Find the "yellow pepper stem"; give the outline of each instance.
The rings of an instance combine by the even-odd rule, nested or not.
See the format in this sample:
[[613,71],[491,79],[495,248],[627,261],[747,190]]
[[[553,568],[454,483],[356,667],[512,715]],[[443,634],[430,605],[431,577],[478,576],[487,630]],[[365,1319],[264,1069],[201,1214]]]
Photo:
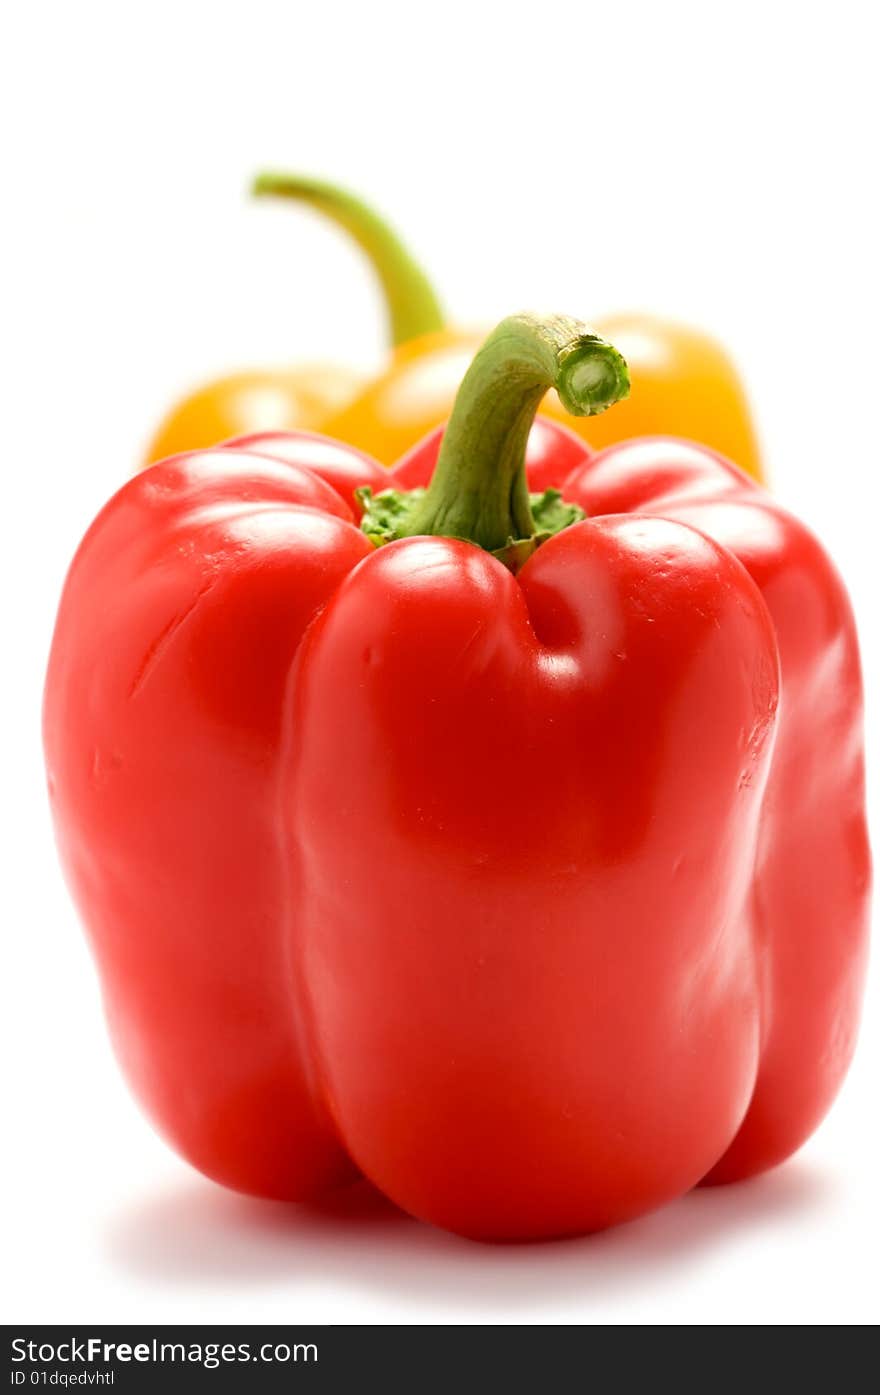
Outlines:
[[250,191],[257,196],[275,196],[304,203],[318,210],[347,232],[367,256],[381,284],[389,318],[391,338],[395,347],[417,337],[442,329],[445,323],[442,309],[427,276],[396,234],[379,214],[354,194],[325,181],[302,176],[271,172],[264,172],[257,176]]

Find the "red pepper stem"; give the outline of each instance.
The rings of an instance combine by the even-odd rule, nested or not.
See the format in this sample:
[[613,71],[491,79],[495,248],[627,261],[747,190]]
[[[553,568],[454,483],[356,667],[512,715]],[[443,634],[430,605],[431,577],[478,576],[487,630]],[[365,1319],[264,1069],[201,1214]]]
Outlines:
[[278,196],[310,205],[346,230],[367,256],[382,286],[389,319],[392,343],[396,347],[422,335],[441,330],[445,324],[443,312],[427,276],[388,224],[371,208],[355,195],[330,183],[303,176],[266,172],[257,176],[250,191],[255,195]]
[[547,390],[555,387],[567,411],[576,416],[599,414],[629,393],[627,364],[615,348],[579,322],[565,317],[519,314],[506,319],[488,336],[461,383],[429,489],[409,512],[397,536],[434,534],[467,539],[496,554],[516,542],[534,539],[538,531],[530,502],[525,469],[526,442],[538,407]]

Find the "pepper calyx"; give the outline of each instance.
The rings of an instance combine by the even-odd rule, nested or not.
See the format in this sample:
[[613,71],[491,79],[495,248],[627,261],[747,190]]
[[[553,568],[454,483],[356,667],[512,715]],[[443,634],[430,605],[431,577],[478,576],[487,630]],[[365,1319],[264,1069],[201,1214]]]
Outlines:
[[[577,505],[565,500],[558,489],[549,488],[541,492],[528,495],[536,530],[526,538],[510,537],[503,547],[492,550],[492,554],[513,572],[517,572],[540,545],[568,527],[587,518],[585,511]],[[377,548],[399,538],[413,535],[407,524],[427,493],[425,487],[406,491],[391,489],[375,493],[368,485],[354,491],[364,510],[361,528]]]

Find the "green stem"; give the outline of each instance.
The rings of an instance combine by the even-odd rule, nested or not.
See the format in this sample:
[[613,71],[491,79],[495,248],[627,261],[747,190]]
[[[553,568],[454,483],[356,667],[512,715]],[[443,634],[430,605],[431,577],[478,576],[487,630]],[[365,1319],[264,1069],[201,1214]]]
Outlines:
[[524,314],[505,319],[488,337],[471,364],[461,384],[428,490],[406,494],[388,490],[371,499],[365,491],[366,509],[362,527],[378,542],[401,537],[432,534],[467,539],[492,552],[515,569],[543,540],[584,515],[575,506],[564,504],[556,490],[534,499],[529,495],[525,469],[526,445],[537,408],[548,389],[555,387],[568,413],[577,416],[598,414],[629,394],[627,363],[613,346],[575,320],[559,316],[540,317]]
[[353,194],[332,184],[316,179],[266,171],[256,177],[251,190],[253,194],[277,196],[305,203],[318,210],[347,231],[367,256],[382,286],[389,317],[392,342],[395,347],[419,336],[442,329],[445,323],[443,312],[427,277],[394,232],[375,211]]

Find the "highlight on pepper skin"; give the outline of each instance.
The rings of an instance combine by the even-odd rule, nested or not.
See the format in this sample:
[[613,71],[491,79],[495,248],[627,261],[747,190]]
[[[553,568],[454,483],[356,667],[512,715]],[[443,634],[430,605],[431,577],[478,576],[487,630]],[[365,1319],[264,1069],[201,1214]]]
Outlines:
[[[145,465],[187,450],[215,446],[230,438],[266,431],[314,430],[355,445],[388,467],[449,418],[462,378],[485,336],[482,332],[450,327],[427,275],[389,224],[361,198],[324,180],[283,173],[263,173],[252,184],[255,196],[286,199],[312,208],[348,233],[363,253],[378,282],[386,308],[391,351],[386,367],[370,380],[350,367],[251,370],[207,383],[173,407],[155,433],[146,452]],[[567,411],[551,388],[540,409],[582,436],[597,449],[634,435],[668,434],[689,437],[717,450],[760,481],[764,471],[750,410],[737,370],[723,347],[700,329],[629,311],[599,322],[596,328],[620,349],[629,364],[632,390],[629,399],[614,413],[582,420]],[[586,285],[577,294],[591,295]]]
[[390,470],[360,449],[313,432],[267,433],[166,459],[127,481],[87,532],[65,581],[45,682],[44,741],[59,852],[98,965],[113,1044],[130,1085],[166,1139],[208,1178],[259,1197],[307,1200],[363,1176],[412,1216],[476,1240],[532,1240],[592,1232],[640,1215],[702,1183],[732,1183],[784,1162],[822,1122],[852,1058],[863,988],[871,869],[865,823],[858,641],[844,585],[818,540],[742,469],[705,444],[655,433],[590,451],[579,435],[537,412],[552,388],[569,413],[596,425],[625,409],[633,375],[618,345],[567,316],[512,315],[487,337],[464,374],[449,420]]

